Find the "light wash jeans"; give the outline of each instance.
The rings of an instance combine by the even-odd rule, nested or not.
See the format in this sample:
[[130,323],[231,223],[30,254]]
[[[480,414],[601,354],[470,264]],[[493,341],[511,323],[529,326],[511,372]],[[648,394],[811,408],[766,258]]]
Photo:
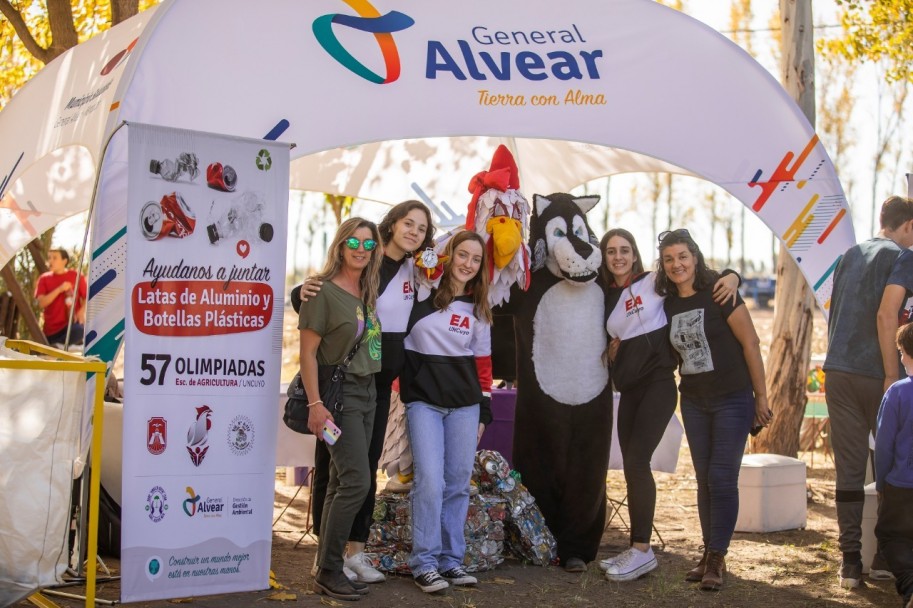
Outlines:
[[418,401],[406,404],[406,413],[414,463],[414,480],[411,495],[413,534],[413,549],[408,563],[414,577],[433,570],[446,571],[463,563],[465,548],[464,528],[468,510],[470,482],[476,450],[479,413],[479,405],[449,409]]

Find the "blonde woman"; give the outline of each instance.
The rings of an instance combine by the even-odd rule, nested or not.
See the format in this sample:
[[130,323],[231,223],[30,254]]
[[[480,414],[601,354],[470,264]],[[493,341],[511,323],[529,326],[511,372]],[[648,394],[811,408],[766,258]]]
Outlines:
[[[364,583],[350,581],[343,573],[345,547],[353,521],[369,490],[371,473],[368,466],[368,448],[371,440],[376,402],[374,374],[380,370],[380,328],[375,311],[381,262],[379,231],[374,223],[357,217],[342,222],[329,248],[326,265],[318,277],[323,283],[323,290],[301,306],[299,314],[301,378],[309,400],[309,430],[322,441],[322,430],[328,419],[343,431],[335,444],[328,446],[330,454],[330,479],[322,514],[318,558],[319,569],[315,579],[315,592],[344,600],[356,600],[369,591]],[[346,369],[343,385],[343,403],[341,408],[330,409],[319,397],[318,365],[336,365],[343,362],[357,343],[359,348]]]

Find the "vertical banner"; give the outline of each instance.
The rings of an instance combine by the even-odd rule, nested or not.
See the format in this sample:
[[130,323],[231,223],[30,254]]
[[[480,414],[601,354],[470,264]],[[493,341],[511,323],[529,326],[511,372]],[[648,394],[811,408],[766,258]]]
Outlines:
[[280,382],[289,171],[288,145],[142,125],[129,124],[126,272],[125,399],[123,427],[122,602],[263,589],[268,587],[275,466],[276,392]]

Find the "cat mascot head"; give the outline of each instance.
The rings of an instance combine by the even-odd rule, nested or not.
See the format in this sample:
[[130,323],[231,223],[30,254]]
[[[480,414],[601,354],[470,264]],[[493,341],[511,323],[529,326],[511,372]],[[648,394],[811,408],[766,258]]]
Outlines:
[[585,215],[601,198],[597,195],[575,196],[565,193],[555,193],[547,196],[535,194],[533,198],[533,213],[530,220],[530,244],[533,251],[533,272],[545,266],[552,274],[573,284],[586,284],[596,279],[602,260],[598,239],[589,226]]

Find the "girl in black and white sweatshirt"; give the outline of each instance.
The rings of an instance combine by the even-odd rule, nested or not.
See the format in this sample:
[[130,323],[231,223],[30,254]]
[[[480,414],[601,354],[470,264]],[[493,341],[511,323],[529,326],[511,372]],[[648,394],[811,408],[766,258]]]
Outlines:
[[449,241],[443,255],[444,269],[440,284],[427,298],[414,304],[405,341],[405,361],[400,379],[400,392],[405,406],[415,471],[412,494],[413,548],[409,563],[416,584],[426,593],[439,591],[451,585],[471,585],[478,582],[462,568],[466,544],[463,533],[469,502],[469,489],[476,447],[486,424],[490,421],[491,357],[491,313],[488,303],[488,276],[485,270],[485,242],[474,231],[462,231]]

